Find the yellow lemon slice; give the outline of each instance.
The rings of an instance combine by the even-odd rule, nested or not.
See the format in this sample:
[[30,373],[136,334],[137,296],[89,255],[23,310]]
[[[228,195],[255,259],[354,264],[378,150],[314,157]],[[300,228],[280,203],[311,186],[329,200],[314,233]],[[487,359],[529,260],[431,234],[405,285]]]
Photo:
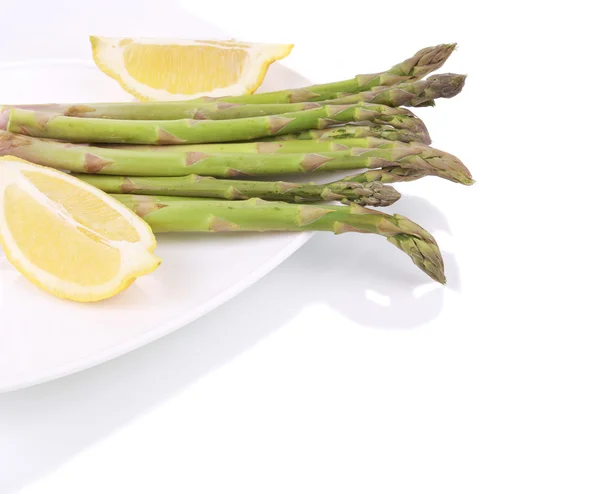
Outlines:
[[90,36],[94,61],[103,72],[118,81],[127,92],[142,100],[185,100],[208,96],[215,97],[253,93],[261,84],[271,63],[288,56],[294,45],[290,44],[264,44],[233,41],[215,41],[138,38],[113,38]]
[[148,225],[127,208],[105,193],[67,174],[27,162],[11,156],[0,158],[0,243],[8,259],[23,275],[40,288],[59,297],[80,301],[96,301],[110,297],[124,290],[138,277],[154,271],[161,261],[152,253],[156,246],[155,238]]

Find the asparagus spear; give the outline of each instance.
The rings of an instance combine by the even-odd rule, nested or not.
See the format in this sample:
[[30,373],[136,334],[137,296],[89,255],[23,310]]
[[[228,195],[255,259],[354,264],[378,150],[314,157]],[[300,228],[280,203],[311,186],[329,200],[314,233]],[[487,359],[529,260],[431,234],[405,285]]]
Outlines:
[[247,140],[317,128],[323,128],[339,123],[374,119],[383,115],[394,115],[402,112],[383,105],[374,105],[362,103],[351,105],[327,105],[312,109],[278,115],[228,120],[198,120],[186,119],[182,120],[136,121],[69,117],[14,108],[0,113],[0,129],[40,137],[51,138],[75,142],[89,142],[150,144],[214,143]]
[[338,93],[353,93],[367,91],[374,87],[394,85],[400,83],[418,80],[441,67],[457,46],[453,43],[424,48],[408,59],[394,66],[388,70],[380,73],[358,75],[348,80],[325,84],[320,84],[302,88],[247,95],[222,97],[218,100],[235,103],[250,103],[254,104],[320,101],[330,99]]
[[441,283],[445,283],[443,260],[437,244],[432,236],[420,226],[400,215],[390,215],[367,209],[357,204],[349,206],[309,205],[299,205],[282,202],[271,202],[256,198],[243,201],[229,201],[191,198],[125,195],[113,195],[120,201],[144,219],[155,232],[174,232],[179,231],[194,232],[259,231],[328,231],[338,234],[349,232],[372,233],[387,237],[389,241],[408,255],[418,267],[435,280]]
[[457,74],[441,74],[434,75],[425,80],[405,83],[390,87],[383,86],[374,88],[370,91],[355,93],[342,97],[328,101],[329,104],[347,104],[363,102],[383,104],[394,107],[401,106],[423,106],[438,98],[451,98],[460,93],[464,86],[466,76]]
[[123,120],[174,120],[185,119],[208,120],[222,120],[264,116],[301,111],[320,107],[323,103],[309,102],[304,103],[268,104],[239,104],[223,102],[200,102],[192,100],[179,101],[122,102],[108,103],[47,104],[27,105],[3,105],[1,110],[16,108],[33,111],[59,114],[64,116],[92,118],[103,118]]
[[413,130],[393,128],[384,124],[359,125],[347,124],[347,125],[332,127],[324,129],[318,129],[308,130],[296,133],[277,136],[269,138],[261,138],[260,140],[278,141],[299,140],[310,140],[360,138],[373,137],[391,141],[414,142],[419,142],[430,145],[431,141],[428,131],[423,124],[422,130]]
[[229,153],[224,154],[199,152],[161,151],[102,148],[62,143],[0,131],[0,155],[13,155],[35,163],[74,172],[140,176],[183,176],[191,174],[221,178],[285,174],[395,166],[425,175],[434,175],[456,182],[465,183],[470,181],[470,174],[462,162],[452,155],[419,143],[406,144],[398,142],[395,147],[387,149],[374,149],[352,148],[340,151],[330,152],[291,154]]
[[325,184],[257,181],[225,180],[193,175],[182,177],[129,177],[83,174],[73,174],[78,178],[108,193],[122,193],[179,196],[241,200],[256,197],[264,199],[291,202],[339,201],[345,204],[355,203],[367,206],[387,206],[397,201],[401,196],[393,187],[374,182],[362,184],[342,181]]
[[364,148],[389,148],[397,146],[396,142],[374,137],[366,137],[362,138],[354,138],[323,140],[294,140],[222,143],[208,144],[188,144],[167,146],[135,145],[100,145],[99,147],[112,149],[142,151],[163,152],[183,152],[198,151],[208,153],[275,153],[288,154],[310,152],[330,152],[347,150],[353,147]]
[[426,80],[402,83],[394,86],[377,86],[368,91],[356,93],[336,93],[333,99],[319,102],[276,104],[239,104],[223,102],[201,103],[193,101],[139,102],[73,104],[7,105],[1,108],[7,110],[13,108],[32,111],[53,113],[71,117],[102,118],[129,120],[175,120],[179,119],[220,120],[246,118],[302,111],[326,105],[341,105],[361,103],[360,102],[386,105],[394,107],[403,106],[419,106],[440,97],[451,98],[462,90],[466,76],[454,74],[433,75]]

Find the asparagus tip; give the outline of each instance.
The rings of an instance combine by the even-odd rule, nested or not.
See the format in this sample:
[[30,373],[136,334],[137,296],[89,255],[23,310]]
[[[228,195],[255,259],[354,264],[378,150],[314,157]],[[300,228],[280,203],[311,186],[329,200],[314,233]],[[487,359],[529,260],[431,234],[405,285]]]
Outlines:
[[412,259],[413,263],[434,280],[442,284],[446,284],[446,278],[444,272],[444,264],[442,256],[436,241],[430,233],[414,222],[403,216],[395,214],[393,220],[402,233],[387,237],[388,241],[403,251]]
[[432,83],[431,87],[434,88],[439,97],[448,98],[452,98],[461,92],[465,84],[466,76],[465,74],[458,74],[448,73],[446,74],[439,74],[431,76],[428,80],[433,82]]
[[[447,281],[444,273],[444,264],[438,246],[433,239],[420,239],[402,234],[391,237],[388,237],[388,241],[409,255],[415,265],[434,280],[444,285]],[[433,240],[431,244],[429,240]]]
[[415,65],[418,71],[423,75],[437,69],[437,68],[441,67],[457,47],[457,43],[450,43],[448,44],[442,44],[424,48],[417,52],[409,61]]
[[383,184],[382,182],[376,181],[365,183],[360,185],[365,191],[365,195],[359,197],[355,202],[358,204],[365,206],[374,206],[383,207],[391,205],[401,198],[401,194],[392,186]]

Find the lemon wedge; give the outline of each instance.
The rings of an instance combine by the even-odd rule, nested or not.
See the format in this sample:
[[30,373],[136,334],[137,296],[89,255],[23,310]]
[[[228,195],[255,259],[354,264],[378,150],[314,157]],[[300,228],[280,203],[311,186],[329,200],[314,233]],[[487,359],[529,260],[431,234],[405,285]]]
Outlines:
[[185,40],[142,38],[113,38],[90,36],[94,61],[103,72],[117,81],[129,93],[141,100],[187,100],[206,96],[215,97],[253,93],[261,84],[269,67],[273,62],[288,56],[294,45],[290,44],[264,44],[233,41]]
[[154,271],[161,262],[153,253],[156,243],[153,233],[144,221],[107,194],[63,172],[40,166],[10,156],[0,158],[0,243],[8,259],[23,275],[40,288],[56,296],[77,301],[95,301],[108,298],[127,288],[136,278]]

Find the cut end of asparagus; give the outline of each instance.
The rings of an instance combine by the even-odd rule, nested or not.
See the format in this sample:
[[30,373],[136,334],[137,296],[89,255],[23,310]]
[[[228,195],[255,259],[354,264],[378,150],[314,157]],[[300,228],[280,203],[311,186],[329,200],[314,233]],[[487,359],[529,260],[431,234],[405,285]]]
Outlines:
[[11,109],[9,108],[3,107],[5,108],[0,111],[0,130],[2,131],[6,131],[8,127],[8,124],[10,116]]
[[17,157],[16,148],[20,146],[25,146],[31,143],[30,138],[19,134],[15,134],[4,130],[0,130],[0,156],[10,155],[14,152]]

